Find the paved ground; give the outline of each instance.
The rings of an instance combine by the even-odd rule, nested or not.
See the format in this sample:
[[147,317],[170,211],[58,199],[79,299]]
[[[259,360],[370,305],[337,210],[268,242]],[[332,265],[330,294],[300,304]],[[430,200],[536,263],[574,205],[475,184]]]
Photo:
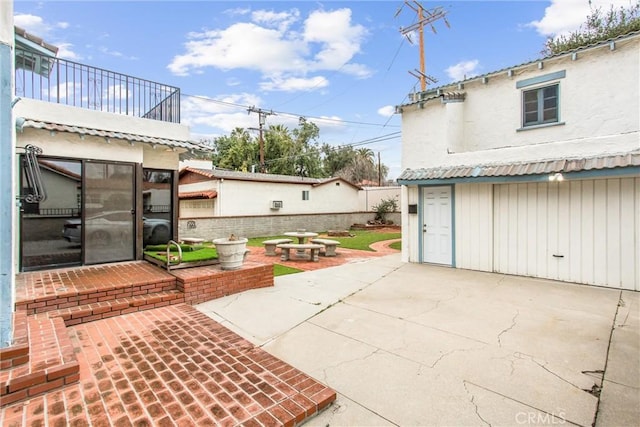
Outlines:
[[444,425],[453,426],[503,425],[565,425],[634,426],[640,419],[640,362],[639,293],[519,277],[402,263],[398,254],[350,263],[341,266],[278,277],[274,288],[259,289],[200,304],[196,308],[286,362],[321,381],[338,392],[336,403],[307,424],[314,426]]

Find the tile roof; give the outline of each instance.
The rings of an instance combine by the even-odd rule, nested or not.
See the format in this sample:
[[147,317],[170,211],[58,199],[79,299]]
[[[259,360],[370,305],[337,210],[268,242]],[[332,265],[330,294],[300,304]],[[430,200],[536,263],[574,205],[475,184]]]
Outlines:
[[217,169],[206,169],[196,168],[188,166],[180,171],[180,175],[189,172],[195,173],[213,179],[223,179],[249,181],[264,182],[273,182],[299,184],[307,184],[315,186],[337,181],[342,181],[357,188],[361,188],[356,185],[348,181],[338,177],[326,178],[315,178],[275,174],[255,173]]
[[402,104],[396,107],[397,109],[405,106],[417,104],[445,96],[450,93],[452,87],[456,87],[462,84],[505,73],[510,70],[514,70],[532,65],[542,61],[546,61],[567,56],[572,54],[586,51],[595,48],[608,45],[613,42],[616,42],[636,37],[640,37],[640,31],[636,31],[630,33],[621,35],[616,37],[582,46],[571,50],[543,57],[483,74],[452,82],[436,87],[430,88],[423,92],[412,94],[408,103]]
[[532,175],[555,173],[563,173],[640,166],[640,150],[632,152],[587,158],[539,160],[539,161],[467,165],[446,166],[430,168],[407,169],[400,174],[398,181],[434,180],[439,179],[466,178],[495,177]]
[[217,192],[213,190],[209,190],[211,191],[200,191],[184,192],[180,192],[179,195],[179,199],[212,199],[217,197]]
[[25,128],[31,128],[51,131],[75,133],[82,135],[96,136],[100,137],[125,140],[131,142],[136,142],[145,143],[153,145],[161,145],[173,148],[181,148],[190,151],[195,151],[208,152],[212,149],[198,143],[185,140],[179,140],[142,135],[84,127],[61,124],[30,119],[19,117],[16,120],[17,131],[21,131]]

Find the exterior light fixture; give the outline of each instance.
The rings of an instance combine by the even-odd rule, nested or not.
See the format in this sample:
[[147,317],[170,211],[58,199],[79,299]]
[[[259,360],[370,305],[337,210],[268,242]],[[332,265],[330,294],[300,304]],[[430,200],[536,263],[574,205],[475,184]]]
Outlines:
[[549,175],[548,179],[550,180],[548,181],[555,181],[560,182],[564,180],[562,173],[557,172],[559,173],[556,173]]

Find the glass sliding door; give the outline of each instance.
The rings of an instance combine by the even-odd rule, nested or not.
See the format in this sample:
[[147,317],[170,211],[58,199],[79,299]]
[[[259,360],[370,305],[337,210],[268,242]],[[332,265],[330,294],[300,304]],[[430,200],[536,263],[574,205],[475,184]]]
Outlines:
[[84,176],[83,230],[84,252],[84,264],[91,264],[133,260],[135,255],[135,240],[136,236],[135,219],[135,200],[134,196],[135,182],[135,168],[133,164],[111,163],[107,162],[87,161],[85,165]]
[[38,157],[37,164],[44,190],[44,197],[37,199],[29,196],[34,194],[34,189],[30,187],[31,180],[27,175],[36,171],[29,171],[23,157],[20,162],[21,184],[20,226],[21,240],[21,271],[77,265],[82,263],[81,242],[81,227],[82,162],[75,160]]
[[142,193],[143,197],[143,246],[151,245],[164,244],[171,240],[173,235],[173,229],[172,225],[173,219],[172,201],[173,187],[173,171],[149,169],[145,168],[143,171]]

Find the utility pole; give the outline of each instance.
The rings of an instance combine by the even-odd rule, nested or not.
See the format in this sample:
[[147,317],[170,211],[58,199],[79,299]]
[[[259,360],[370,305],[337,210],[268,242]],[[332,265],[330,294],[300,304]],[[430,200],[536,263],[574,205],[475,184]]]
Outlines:
[[[442,18],[449,29],[450,26],[446,18],[447,12],[442,7],[438,7],[427,10],[416,0],[407,0],[403,3],[416,13],[418,19],[416,23],[404,28],[400,27],[400,31],[412,44],[409,33],[417,30],[419,34],[420,66],[420,70],[409,71],[409,73],[420,80],[421,91],[424,92],[426,90],[427,80],[433,83],[438,82],[435,78],[426,74],[424,48],[425,50],[424,35],[424,26],[428,24],[434,33],[437,33],[432,23]],[[396,16],[402,11],[401,7],[396,14]]]
[[266,116],[275,114],[271,111],[266,111],[253,106],[248,109],[248,114],[257,113],[259,118],[259,129],[258,127],[259,135],[259,152],[260,172],[265,173],[264,145],[263,134],[263,127],[265,123]]

